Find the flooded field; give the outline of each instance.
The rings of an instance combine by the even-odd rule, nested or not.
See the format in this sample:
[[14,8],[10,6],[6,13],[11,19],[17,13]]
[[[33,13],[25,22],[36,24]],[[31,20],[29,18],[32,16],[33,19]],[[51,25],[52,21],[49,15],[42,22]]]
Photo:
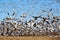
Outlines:
[[15,37],[11,36],[13,37],[9,36],[8,37],[6,36],[0,36],[0,40],[60,40],[60,38],[54,37],[42,36],[44,37],[40,36],[22,36],[18,37],[14,36]]

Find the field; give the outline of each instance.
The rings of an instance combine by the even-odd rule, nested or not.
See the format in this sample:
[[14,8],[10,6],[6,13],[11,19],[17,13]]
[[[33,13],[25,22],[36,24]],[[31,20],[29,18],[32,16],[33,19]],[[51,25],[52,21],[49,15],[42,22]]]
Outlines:
[[60,40],[60,38],[54,37],[42,36],[44,37],[38,36],[25,36],[15,37],[11,36],[13,37],[9,36],[10,37],[4,36],[0,36],[0,40]]

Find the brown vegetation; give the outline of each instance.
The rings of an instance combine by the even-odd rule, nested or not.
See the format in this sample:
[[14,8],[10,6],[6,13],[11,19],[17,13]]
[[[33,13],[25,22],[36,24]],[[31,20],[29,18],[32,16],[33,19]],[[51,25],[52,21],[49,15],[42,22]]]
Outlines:
[[14,36],[15,37],[11,36],[13,37],[9,36],[10,37],[4,36],[0,36],[0,40],[60,40],[60,38],[54,37],[42,36],[44,37],[40,36],[22,36],[18,37]]

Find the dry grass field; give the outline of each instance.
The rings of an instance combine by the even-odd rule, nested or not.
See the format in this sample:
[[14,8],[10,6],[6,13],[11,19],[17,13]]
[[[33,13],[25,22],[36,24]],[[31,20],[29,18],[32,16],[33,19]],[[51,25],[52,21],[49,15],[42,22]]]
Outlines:
[[38,36],[25,36],[15,37],[11,36],[13,37],[9,36],[10,37],[4,36],[5,37],[1,36],[0,35],[0,40],[60,40],[60,38],[54,37],[42,36],[44,37]]

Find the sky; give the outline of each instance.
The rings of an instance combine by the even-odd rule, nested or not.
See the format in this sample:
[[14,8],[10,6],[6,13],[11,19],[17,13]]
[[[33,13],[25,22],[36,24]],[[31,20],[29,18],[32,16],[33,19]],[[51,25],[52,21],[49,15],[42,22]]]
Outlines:
[[[33,15],[34,16],[41,15],[46,16],[46,13],[49,12],[50,8],[51,9],[53,10],[49,13],[55,14],[52,16],[60,16],[60,0],[0,0],[0,20],[1,20],[8,16],[7,13],[11,14],[9,15],[11,16],[14,11],[16,14],[17,15],[19,15],[14,17],[20,18],[20,15],[24,13],[27,14]],[[33,17],[28,16],[27,18],[26,16],[26,20],[28,20],[32,18]],[[43,12],[42,10],[46,10],[48,12]]]

